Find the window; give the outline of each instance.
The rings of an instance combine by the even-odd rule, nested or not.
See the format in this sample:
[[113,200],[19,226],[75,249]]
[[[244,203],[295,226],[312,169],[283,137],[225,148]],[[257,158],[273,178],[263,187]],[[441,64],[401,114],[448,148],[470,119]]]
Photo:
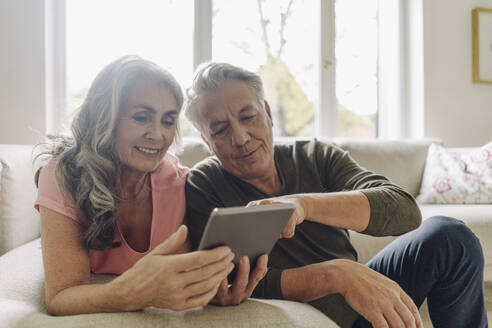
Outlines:
[[214,0],[213,18],[212,57],[214,61],[228,61],[259,73],[264,83],[265,97],[271,108],[275,134],[281,136],[315,136],[314,124],[315,108],[318,104],[318,75],[316,71],[318,41],[319,37],[317,6],[316,2],[309,0],[242,1]]
[[[193,70],[193,15],[193,2],[189,1],[157,0],[147,0],[143,1],[133,0],[86,0],[82,1],[66,1],[67,55],[67,84],[69,109],[73,110],[81,104],[92,81],[100,70],[110,62],[124,55],[135,54],[150,60],[167,69],[171,72],[182,86],[188,85],[191,81]],[[191,127],[186,125],[184,134],[190,134]]]
[[[266,98],[272,110],[275,135],[288,137],[317,135],[376,138],[378,129],[378,55],[379,51],[378,32],[378,0],[194,0],[104,0],[87,0],[83,1],[66,1],[66,41],[67,83],[70,109],[74,109],[80,105],[95,74],[106,64],[122,55],[136,54],[153,61],[172,72],[185,89],[190,83],[194,67],[202,60],[226,61],[257,72],[262,76],[265,86]],[[183,136],[195,134],[189,124],[182,124]]]
[[378,0],[340,0],[335,2],[335,13],[336,35],[335,45],[336,61],[336,91],[338,126],[338,135],[346,137],[375,138],[377,134],[378,88]]

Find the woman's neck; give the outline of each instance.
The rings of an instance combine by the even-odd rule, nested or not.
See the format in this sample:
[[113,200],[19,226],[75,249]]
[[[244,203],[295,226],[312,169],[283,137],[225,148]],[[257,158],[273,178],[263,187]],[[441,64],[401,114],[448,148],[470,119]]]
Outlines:
[[149,183],[150,173],[145,173],[139,172],[132,170],[123,169],[119,177],[116,182],[116,192],[119,197],[124,200],[127,199],[134,199],[138,197]]

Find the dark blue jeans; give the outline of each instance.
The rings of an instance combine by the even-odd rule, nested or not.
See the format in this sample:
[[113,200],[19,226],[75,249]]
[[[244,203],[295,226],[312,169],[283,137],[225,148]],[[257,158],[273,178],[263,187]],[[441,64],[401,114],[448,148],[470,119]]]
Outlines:
[[[419,308],[427,297],[430,316],[434,327],[475,328],[488,327],[484,297],[483,276],[483,267],[484,263],[482,250],[478,239],[463,222],[449,217],[438,216],[426,219],[419,228],[401,236],[391,243],[366,264],[367,266],[397,282],[401,287],[413,300]],[[353,328],[372,327],[369,322],[360,316],[354,324]]]

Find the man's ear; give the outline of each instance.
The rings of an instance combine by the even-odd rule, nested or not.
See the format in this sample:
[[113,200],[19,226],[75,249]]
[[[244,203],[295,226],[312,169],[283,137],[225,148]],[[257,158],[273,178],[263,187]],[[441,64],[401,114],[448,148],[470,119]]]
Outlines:
[[210,146],[208,141],[203,135],[202,133],[201,136],[202,140],[206,143],[210,150]]
[[264,102],[264,106],[265,110],[271,121],[273,127],[273,120],[271,114],[271,110],[269,105],[267,101],[265,99]]
[[211,146],[210,145],[210,144],[206,138],[202,133],[201,135],[200,135],[202,139],[207,145],[211,154],[214,155],[215,153]]

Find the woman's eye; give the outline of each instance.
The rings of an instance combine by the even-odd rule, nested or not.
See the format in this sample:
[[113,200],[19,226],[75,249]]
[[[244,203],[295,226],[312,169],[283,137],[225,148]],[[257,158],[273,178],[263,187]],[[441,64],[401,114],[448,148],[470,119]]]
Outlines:
[[133,116],[133,119],[138,122],[143,123],[147,122],[151,119],[149,117],[145,116]]
[[162,124],[167,127],[170,127],[174,125],[175,123],[175,122],[171,120],[167,120],[162,123]]

